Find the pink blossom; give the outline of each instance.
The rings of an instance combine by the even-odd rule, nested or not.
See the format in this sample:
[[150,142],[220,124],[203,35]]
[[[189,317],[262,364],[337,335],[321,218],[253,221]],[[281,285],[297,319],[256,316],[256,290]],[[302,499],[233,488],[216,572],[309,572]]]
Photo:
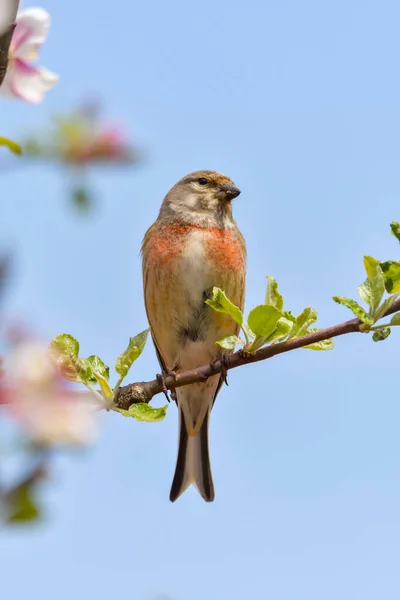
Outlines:
[[130,149],[125,140],[123,133],[116,128],[111,127],[107,127],[98,131],[90,126],[88,127],[82,127],[81,131],[74,132],[75,135],[65,139],[62,144],[60,150],[60,154],[65,161],[76,163],[85,163],[93,161],[122,161],[129,160],[131,155]]
[[36,59],[39,48],[46,39],[50,25],[50,15],[43,8],[30,8],[19,13],[16,20],[17,24],[12,39],[9,52],[9,63],[6,75],[0,90],[0,94],[9,98],[17,98],[30,103],[39,103],[43,100],[46,93],[58,82],[59,76],[45,68],[32,65],[32,61]]
[[0,402],[6,405],[8,412],[19,424],[33,441],[41,444],[56,445],[80,445],[89,443],[94,440],[96,432],[96,424],[97,406],[90,395],[68,390],[49,357],[47,347],[37,342],[28,341],[17,345],[7,360],[6,371],[1,380]]

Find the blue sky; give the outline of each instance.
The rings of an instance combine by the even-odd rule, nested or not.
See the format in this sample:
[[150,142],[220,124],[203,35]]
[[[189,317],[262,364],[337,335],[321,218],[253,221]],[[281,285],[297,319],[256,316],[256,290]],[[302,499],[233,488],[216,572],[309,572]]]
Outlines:
[[[131,336],[146,327],[142,296],[139,251],[143,233],[156,217],[163,195],[183,174],[206,167],[228,174],[243,191],[233,207],[248,246],[247,308],[263,301],[266,273],[277,277],[288,308],[295,312],[310,304],[319,311],[319,326],[329,326],[350,317],[345,309],[333,303],[331,295],[355,296],[357,284],[363,281],[362,255],[396,260],[400,249],[389,232],[389,222],[400,219],[400,87],[398,74],[400,6],[395,1],[277,2],[221,2],[113,3],[95,0],[43,3],[54,19],[40,62],[62,75],[58,86],[39,107],[2,101],[2,134],[16,138],[45,124],[53,112],[68,110],[84,96],[101,94],[107,116],[120,118],[144,153],[144,164],[129,171],[93,172],[92,185],[99,197],[98,212],[89,220],[77,215],[68,207],[66,181],[52,165],[2,170],[1,245],[15,250],[16,272],[7,300],[8,313],[29,322],[46,339],[66,330],[80,339],[83,354],[98,353],[111,364]],[[213,410],[210,434],[216,501],[206,505],[192,488],[174,505],[167,500],[176,458],[177,412],[172,405],[164,422],[152,425],[138,423],[113,414],[102,415],[100,440],[92,449],[58,457],[51,482],[42,493],[48,517],[39,527],[1,532],[0,551],[3,596],[44,600],[117,596],[148,600],[162,594],[174,600],[262,600],[397,599],[399,595],[400,501],[398,366],[399,331],[384,343],[375,345],[367,336],[355,335],[340,338],[333,353],[299,351],[232,372]],[[131,374],[132,380],[152,378],[159,368],[150,343]]]

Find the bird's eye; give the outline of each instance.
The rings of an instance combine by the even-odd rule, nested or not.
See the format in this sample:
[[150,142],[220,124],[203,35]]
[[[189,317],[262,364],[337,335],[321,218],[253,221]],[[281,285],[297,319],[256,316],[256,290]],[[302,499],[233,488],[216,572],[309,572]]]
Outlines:
[[209,181],[205,178],[203,177],[198,179],[198,183],[201,185],[206,185],[208,182]]

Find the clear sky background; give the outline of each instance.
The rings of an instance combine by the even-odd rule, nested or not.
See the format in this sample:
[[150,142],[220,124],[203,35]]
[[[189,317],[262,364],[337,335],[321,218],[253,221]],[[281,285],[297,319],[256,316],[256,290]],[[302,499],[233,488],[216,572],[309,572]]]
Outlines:
[[[162,197],[179,178],[194,169],[214,169],[229,175],[242,190],[233,210],[248,243],[247,309],[264,299],[266,273],[277,277],[288,308],[296,313],[309,304],[318,310],[320,327],[350,319],[350,313],[330,299],[335,294],[355,297],[357,284],[363,281],[362,255],[371,254],[383,260],[399,258],[399,247],[389,231],[389,222],[400,219],[400,161],[399,4],[395,0],[319,2],[315,0],[166,2],[42,1],[54,20],[40,62],[61,74],[60,84],[39,107],[1,101],[1,133],[16,138],[46,124],[52,112],[68,110],[86,96],[101,94],[107,116],[123,120],[130,136],[146,151],[143,164],[130,170],[93,172],[92,184],[100,199],[95,216],[83,219],[68,206],[66,181],[53,166],[2,169],[0,233],[2,244],[15,250],[16,272],[7,300],[8,313],[31,324],[46,340],[66,330],[80,339],[83,355],[95,352],[111,363],[132,335],[146,328],[141,286],[140,245],[144,231],[155,220]],[[91,449],[57,457],[51,482],[42,492],[48,515],[42,525],[0,532],[1,589],[3,598],[51,600],[128,598],[134,600],[168,597],[174,600],[348,600],[399,599],[400,590],[400,455],[398,383],[400,332],[394,331],[385,343],[374,345],[369,337],[355,334],[339,339],[332,354],[301,350],[230,373],[230,386],[221,392],[211,419],[211,452],[216,491],[215,503],[205,504],[192,487],[173,505],[168,500],[177,447],[177,410],[171,405],[165,422],[145,425],[114,414],[102,414],[99,442]],[[131,380],[152,378],[159,369],[150,343],[131,374]]]

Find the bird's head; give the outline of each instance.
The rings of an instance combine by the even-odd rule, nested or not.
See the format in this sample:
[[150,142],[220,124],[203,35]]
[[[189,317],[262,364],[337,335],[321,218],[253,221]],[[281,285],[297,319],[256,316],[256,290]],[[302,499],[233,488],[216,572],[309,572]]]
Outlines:
[[231,179],[217,172],[204,170],[191,173],[180,179],[168,193],[163,202],[160,215],[174,215],[178,220],[188,223],[193,223],[209,227],[214,226],[225,228],[232,221],[232,214],[231,201],[239,195],[240,191],[234,184]]

